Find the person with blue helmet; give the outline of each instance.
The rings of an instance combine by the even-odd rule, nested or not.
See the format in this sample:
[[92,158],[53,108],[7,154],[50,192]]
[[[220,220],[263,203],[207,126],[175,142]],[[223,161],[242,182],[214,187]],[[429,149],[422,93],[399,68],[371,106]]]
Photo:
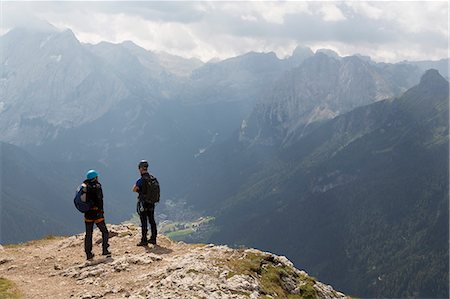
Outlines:
[[92,169],[86,173],[86,178],[82,185],[86,194],[86,201],[91,202],[91,209],[84,213],[84,218],[86,230],[85,241],[85,251],[87,260],[91,260],[94,256],[92,252],[92,239],[94,224],[94,222],[102,233],[102,255],[108,256],[112,253],[108,250],[109,245],[108,241],[109,235],[105,222],[103,204],[103,194],[101,185],[98,178],[98,172]]

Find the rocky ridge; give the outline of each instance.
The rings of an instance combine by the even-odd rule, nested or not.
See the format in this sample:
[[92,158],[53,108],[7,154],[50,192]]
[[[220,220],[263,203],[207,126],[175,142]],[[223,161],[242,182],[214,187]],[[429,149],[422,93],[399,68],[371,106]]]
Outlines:
[[158,246],[140,247],[135,246],[139,238],[140,228],[131,224],[109,225],[112,257],[101,257],[100,252],[101,237],[97,229],[94,233],[94,251],[96,255],[92,261],[85,261],[83,249],[84,234],[67,237],[51,237],[23,244],[0,247],[0,276],[14,283],[23,298],[62,298],[81,298],[85,299],[104,298],[288,298],[348,298],[343,294],[309,276],[303,271],[296,269],[287,258],[253,249],[237,249],[209,244],[189,244],[173,241],[164,236],[158,237]]

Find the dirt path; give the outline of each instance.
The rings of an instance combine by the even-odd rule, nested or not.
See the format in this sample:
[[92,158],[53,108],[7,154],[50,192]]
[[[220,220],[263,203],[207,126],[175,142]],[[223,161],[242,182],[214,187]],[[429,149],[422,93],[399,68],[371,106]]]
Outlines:
[[[107,296],[111,298],[122,298],[143,287],[143,283],[139,283],[136,278],[143,274],[151,272],[156,268],[163,268],[167,266],[167,261],[186,252],[190,246],[185,244],[174,242],[163,236],[158,238],[158,246],[150,245],[146,247],[139,247],[135,245],[139,240],[139,232],[137,227],[129,225],[127,230],[109,227],[111,236],[110,241],[110,249],[113,255],[109,258],[101,257],[100,233],[96,230],[94,234],[94,247],[93,251],[96,256],[92,262],[86,262],[83,245],[84,236],[83,234],[67,238],[54,238],[32,241],[20,246],[15,245],[6,247],[0,254],[0,276],[9,279],[16,284],[24,298],[55,298],[55,293],[60,298],[82,297],[86,295],[100,293],[99,290],[104,289],[111,291]],[[89,274],[89,270],[99,269],[101,264],[109,264],[114,271],[100,277],[98,276],[107,272]],[[136,257],[136,264],[127,267],[125,257]],[[87,277],[74,281],[77,275],[84,268]],[[74,270],[71,276],[69,271]],[[150,257],[147,261],[143,258]]]

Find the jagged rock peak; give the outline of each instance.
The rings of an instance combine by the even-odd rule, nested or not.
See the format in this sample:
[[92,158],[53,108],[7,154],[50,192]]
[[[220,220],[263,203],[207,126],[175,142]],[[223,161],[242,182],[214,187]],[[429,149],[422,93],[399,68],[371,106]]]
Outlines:
[[53,237],[27,243],[17,246],[7,246],[0,259],[0,276],[12,281],[23,294],[25,298],[54,298],[56,295],[61,298],[165,298],[258,298],[265,296],[276,298],[348,298],[343,294],[336,291],[330,286],[319,282],[303,271],[297,270],[287,258],[253,249],[237,249],[209,244],[186,244],[182,242],[175,242],[164,236],[158,236],[158,246],[140,247],[135,246],[140,236],[140,229],[132,224],[109,225],[111,257],[101,257],[101,239],[99,230],[94,231],[94,260],[85,262],[83,248],[84,234],[67,237]]
[[371,58],[370,56],[364,55],[358,53],[354,55],[353,55],[366,62],[372,62]]
[[291,57],[288,58],[295,64],[293,65],[298,65],[302,63],[304,60],[309,58],[313,56],[315,54],[314,53],[309,47],[297,46],[294,50]]
[[141,48],[141,47],[137,45],[137,44],[130,40],[126,40],[120,43],[120,44],[128,48]]
[[61,33],[58,34],[58,38],[60,38],[60,40],[64,40],[66,43],[65,45],[73,46],[81,44],[75,35],[72,30],[68,29],[64,29]]
[[292,54],[292,57],[298,57],[305,58],[310,57],[314,55],[314,52],[308,47],[301,46],[297,46],[294,50]]
[[316,51],[316,55],[318,53],[322,53],[328,56],[339,60],[340,58],[341,60],[341,58],[338,53],[330,49],[319,49]]
[[441,75],[438,70],[434,69],[429,69],[423,74],[420,81],[420,85],[426,85],[433,84],[431,85],[438,84],[448,84],[448,83]]
[[134,42],[129,40],[127,40],[120,43],[120,45],[124,48],[133,51],[138,51],[142,53],[142,52],[154,55],[153,51],[148,50],[140,46]]

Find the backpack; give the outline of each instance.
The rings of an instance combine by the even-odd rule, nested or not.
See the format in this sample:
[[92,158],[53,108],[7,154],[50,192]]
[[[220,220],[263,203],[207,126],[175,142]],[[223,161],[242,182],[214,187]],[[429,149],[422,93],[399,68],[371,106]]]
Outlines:
[[153,176],[149,174],[144,174],[142,177],[142,185],[140,190],[139,191],[139,199],[146,203],[155,203],[159,202],[160,198],[160,188],[158,180]]
[[77,188],[76,193],[74,199],[74,204],[75,206],[80,212],[85,213],[90,210],[92,206],[92,205],[91,201],[87,202],[86,197],[87,185],[83,183]]

